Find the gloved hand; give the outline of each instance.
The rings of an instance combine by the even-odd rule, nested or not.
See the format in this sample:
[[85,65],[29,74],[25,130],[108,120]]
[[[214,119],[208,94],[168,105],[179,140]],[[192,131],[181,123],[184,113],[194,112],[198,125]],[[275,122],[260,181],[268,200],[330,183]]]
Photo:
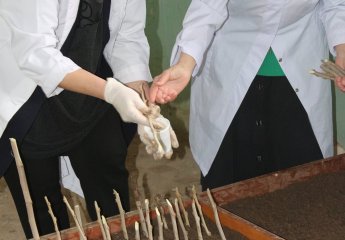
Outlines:
[[179,145],[176,135],[170,124],[169,120],[165,118],[160,114],[160,110],[159,106],[155,105],[149,106],[151,114],[148,116],[150,124],[150,127],[144,126],[142,125],[138,125],[138,133],[142,142],[145,144],[148,154],[152,154],[155,160],[160,159],[164,157],[170,159],[173,153],[173,148],[177,148]]
[[144,114],[149,113],[149,108],[143,101],[140,97],[139,94],[132,89],[124,85],[115,79],[113,78],[107,78],[107,82],[105,88],[104,97],[106,102],[112,104],[119,113],[123,121],[127,122],[131,122],[146,126],[149,126],[148,118]]

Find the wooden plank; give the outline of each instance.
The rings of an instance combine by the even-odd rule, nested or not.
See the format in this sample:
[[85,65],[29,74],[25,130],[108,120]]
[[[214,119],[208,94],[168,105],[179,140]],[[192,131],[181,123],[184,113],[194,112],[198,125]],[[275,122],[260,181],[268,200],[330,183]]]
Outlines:
[[[294,183],[304,181],[317,175],[345,170],[345,154],[341,154],[330,158],[320,160],[283,170],[242,181],[217,188],[211,190],[213,196],[216,202],[219,206],[241,199],[254,196],[260,195],[282,189]],[[203,201],[209,201],[206,192],[199,193],[199,198]]]

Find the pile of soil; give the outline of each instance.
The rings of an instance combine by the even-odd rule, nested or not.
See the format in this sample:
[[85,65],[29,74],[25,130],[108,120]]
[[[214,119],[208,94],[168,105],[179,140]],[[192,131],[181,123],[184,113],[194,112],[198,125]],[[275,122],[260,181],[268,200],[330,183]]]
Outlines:
[[271,232],[288,240],[317,240],[321,239],[330,240],[345,240],[345,172],[341,172],[319,175],[308,180],[293,184],[283,189],[262,195],[243,199],[223,205],[221,207]]

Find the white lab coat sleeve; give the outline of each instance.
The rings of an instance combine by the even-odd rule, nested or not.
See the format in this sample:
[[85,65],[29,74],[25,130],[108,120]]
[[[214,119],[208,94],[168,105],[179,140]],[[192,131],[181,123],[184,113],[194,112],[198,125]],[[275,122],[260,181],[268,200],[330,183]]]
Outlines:
[[320,17],[322,21],[326,31],[327,38],[329,45],[330,51],[334,56],[336,55],[335,50],[335,46],[341,44],[345,43],[345,0],[322,0],[321,5]]
[[64,57],[57,47],[58,39],[55,33],[58,23],[59,0],[44,1],[36,0],[32,1],[22,0],[2,0],[0,4],[0,13],[9,25],[12,31],[12,49],[18,65],[21,71],[28,77],[34,81],[39,85],[48,97],[54,95],[62,90],[57,86],[63,79],[65,75],[80,68],[68,58]]
[[[128,0],[123,13],[117,13],[118,9],[113,9],[116,7],[116,3],[112,3],[109,21],[110,31],[110,38],[104,50],[104,55],[112,70],[115,78],[124,83],[140,80],[152,81],[152,79],[149,68],[149,45],[144,31],[146,20],[146,1],[140,0]],[[118,16],[124,14],[119,27],[117,29],[112,27],[116,25],[114,21],[119,21]]]
[[203,57],[213,38],[216,31],[220,28],[227,18],[228,14],[227,7],[227,0],[193,0],[190,5],[183,21],[183,30],[178,34],[172,54],[171,63],[173,65],[179,60],[179,56],[181,52],[191,55],[196,60],[196,68],[194,69],[193,76],[197,73],[203,61]]

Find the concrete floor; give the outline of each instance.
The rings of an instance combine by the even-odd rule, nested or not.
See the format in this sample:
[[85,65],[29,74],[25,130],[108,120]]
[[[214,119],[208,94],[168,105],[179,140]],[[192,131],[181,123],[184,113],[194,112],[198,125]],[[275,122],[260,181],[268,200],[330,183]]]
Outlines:
[[[200,189],[199,182],[200,174],[199,170],[192,157],[188,143],[187,120],[185,112],[179,112],[180,116],[184,114],[184,117],[180,118],[172,108],[164,113],[165,117],[169,118],[174,128],[180,143],[180,147],[175,150],[173,157],[169,160],[165,159],[159,160],[155,160],[145,152],[144,146],[136,135],[130,146],[128,153],[127,166],[130,172],[130,184],[132,205],[132,209],[135,209],[134,200],[134,190],[138,190],[142,198],[147,198],[151,200],[158,194],[168,197],[173,193],[173,189],[177,187],[183,195],[186,189],[194,184],[199,191]],[[14,204],[5,181],[0,178],[0,240],[18,240],[25,239]],[[78,195],[66,190],[63,190],[64,195],[74,204],[78,204],[82,206],[83,221],[88,221],[83,200]]]

